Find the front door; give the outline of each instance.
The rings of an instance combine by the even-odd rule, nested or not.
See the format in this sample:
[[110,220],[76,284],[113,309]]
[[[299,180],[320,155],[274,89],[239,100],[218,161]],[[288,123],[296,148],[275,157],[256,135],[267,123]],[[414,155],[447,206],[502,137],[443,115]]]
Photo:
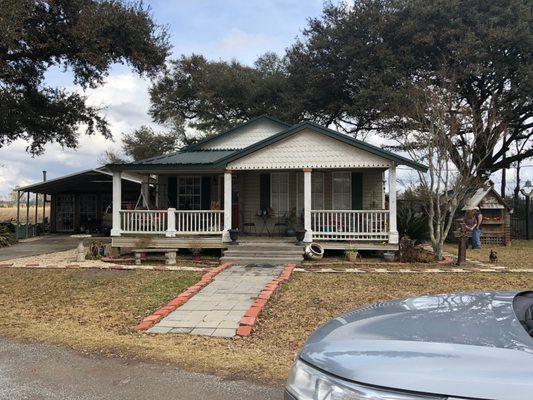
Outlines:
[[74,195],[59,195],[57,203],[57,213],[56,230],[59,232],[74,232]]

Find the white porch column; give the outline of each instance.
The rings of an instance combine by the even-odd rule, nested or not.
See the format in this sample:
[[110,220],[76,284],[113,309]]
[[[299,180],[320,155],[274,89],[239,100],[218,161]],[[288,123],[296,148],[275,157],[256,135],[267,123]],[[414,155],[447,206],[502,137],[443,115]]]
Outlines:
[[305,231],[304,242],[312,242],[313,235],[311,221],[312,197],[312,169],[304,169],[304,227]]
[[122,179],[121,172],[117,171],[113,171],[112,186],[113,192],[112,203],[112,223],[111,236],[121,236],[121,219],[120,214],[122,199],[121,201],[122,187],[121,189]]
[[175,237],[177,232],[176,229],[176,209],[174,208],[168,208],[167,211],[167,229],[165,235],[167,237]]
[[396,166],[394,163],[389,169],[389,244],[399,244],[399,235],[397,229],[397,211],[396,188],[396,183],[397,179],[396,174]]
[[144,207],[149,210],[150,208],[149,199],[150,201],[149,192],[149,183],[150,175],[144,175],[146,176],[142,176],[141,187],[141,193]]
[[222,238],[222,242],[231,242],[229,231],[232,227],[232,172],[227,169],[224,173],[224,228]]

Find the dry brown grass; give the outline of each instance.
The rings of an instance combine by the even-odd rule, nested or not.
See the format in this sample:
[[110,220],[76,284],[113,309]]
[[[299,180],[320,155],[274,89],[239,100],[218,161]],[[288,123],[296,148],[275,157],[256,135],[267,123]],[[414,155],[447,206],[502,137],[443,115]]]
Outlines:
[[[0,207],[0,223],[3,223],[11,221],[16,221],[17,215],[17,207]],[[26,207],[21,205],[20,210],[20,220],[23,225],[26,221]],[[29,214],[31,224],[35,223],[35,207],[30,205]],[[42,205],[40,205],[38,209],[37,221],[42,223]],[[49,211],[51,205],[47,204],[45,211],[46,216],[49,217]]]
[[[486,263],[490,263],[489,259],[490,249],[496,250],[498,259],[496,265],[506,266],[512,268],[533,268],[533,241],[519,240],[513,240],[511,246],[495,246],[485,245],[480,249],[477,250],[467,249],[467,258],[479,261]],[[455,255],[457,254],[457,244],[446,243],[445,246],[445,250]]]
[[80,351],[168,362],[193,371],[214,373],[226,377],[238,377],[269,383],[278,383],[285,380],[295,355],[310,333],[325,321],[355,307],[382,300],[433,293],[482,290],[523,289],[533,280],[533,274],[519,273],[454,275],[450,274],[370,274],[352,275],[296,274],[271,301],[251,338],[235,340],[219,339],[181,335],[152,335],[133,333],[131,329],[136,322],[199,278],[196,273],[143,271],[17,270],[0,270],[0,334],[5,336],[69,346]]

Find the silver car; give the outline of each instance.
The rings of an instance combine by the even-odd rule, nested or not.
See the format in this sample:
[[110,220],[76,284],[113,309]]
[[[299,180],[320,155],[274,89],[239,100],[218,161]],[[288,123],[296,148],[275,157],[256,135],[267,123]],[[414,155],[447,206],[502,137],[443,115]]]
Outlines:
[[285,400],[439,400],[444,399],[533,400],[533,291],[523,292],[471,293],[430,296],[406,299],[377,304],[358,309],[330,321],[313,333],[301,351],[288,380],[285,393]]

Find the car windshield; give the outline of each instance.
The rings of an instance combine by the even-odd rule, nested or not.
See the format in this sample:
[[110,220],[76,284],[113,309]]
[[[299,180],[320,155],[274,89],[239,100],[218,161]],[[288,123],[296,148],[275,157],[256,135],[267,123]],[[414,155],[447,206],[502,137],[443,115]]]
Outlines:
[[528,292],[523,292],[516,295],[513,301],[513,308],[516,315],[518,319],[528,334],[533,337],[533,291],[526,291]]

